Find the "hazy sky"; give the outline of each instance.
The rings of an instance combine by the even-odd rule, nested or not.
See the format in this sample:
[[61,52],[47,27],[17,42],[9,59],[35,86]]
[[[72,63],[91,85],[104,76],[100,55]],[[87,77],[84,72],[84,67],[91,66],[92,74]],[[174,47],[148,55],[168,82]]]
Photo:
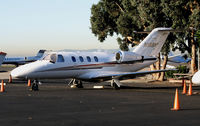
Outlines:
[[109,49],[118,48],[118,45],[116,41],[116,37],[109,37],[104,43],[100,43],[95,36],[94,36],[89,28],[90,26],[90,9],[93,3],[96,3],[100,0],[0,0],[0,51],[5,51],[9,56],[26,55],[33,55],[40,49],[56,50],[71,49]]

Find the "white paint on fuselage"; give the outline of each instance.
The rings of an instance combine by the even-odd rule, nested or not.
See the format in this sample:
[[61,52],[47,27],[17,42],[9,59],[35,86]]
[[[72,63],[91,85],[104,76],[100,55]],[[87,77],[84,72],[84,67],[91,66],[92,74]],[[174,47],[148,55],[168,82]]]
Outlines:
[[[73,78],[77,78],[83,74],[90,72],[105,71],[127,72],[133,72],[141,69],[148,66],[156,61],[150,61],[138,62],[131,64],[115,64],[116,60],[115,59],[115,54],[108,53],[104,52],[53,52],[50,54],[62,55],[64,58],[64,62],[58,62],[52,63],[48,60],[41,60],[21,66],[15,69],[10,74],[14,77],[20,78],[41,79],[56,79],[54,78],[60,79]],[[76,62],[73,62],[71,57],[73,56],[76,58]],[[91,62],[88,62],[86,57],[88,56],[91,58]],[[84,60],[83,62],[80,61],[79,56],[82,56]],[[97,63],[94,59],[95,55],[98,59]]]

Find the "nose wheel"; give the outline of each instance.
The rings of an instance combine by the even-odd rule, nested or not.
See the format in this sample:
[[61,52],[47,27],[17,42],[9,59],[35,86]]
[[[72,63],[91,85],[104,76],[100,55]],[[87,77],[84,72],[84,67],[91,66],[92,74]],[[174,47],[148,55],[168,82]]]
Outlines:
[[38,85],[39,82],[36,80],[34,80],[32,87],[33,92],[34,91],[38,91],[39,90]]

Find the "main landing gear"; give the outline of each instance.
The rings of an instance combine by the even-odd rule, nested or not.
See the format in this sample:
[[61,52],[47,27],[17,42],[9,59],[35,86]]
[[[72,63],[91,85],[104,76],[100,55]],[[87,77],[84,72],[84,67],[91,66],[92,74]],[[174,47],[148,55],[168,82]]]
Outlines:
[[111,80],[111,85],[114,89],[119,90],[122,84],[118,81],[120,80],[114,79]]
[[80,80],[72,79],[69,83],[68,85],[71,85],[71,88],[83,88],[82,81]]

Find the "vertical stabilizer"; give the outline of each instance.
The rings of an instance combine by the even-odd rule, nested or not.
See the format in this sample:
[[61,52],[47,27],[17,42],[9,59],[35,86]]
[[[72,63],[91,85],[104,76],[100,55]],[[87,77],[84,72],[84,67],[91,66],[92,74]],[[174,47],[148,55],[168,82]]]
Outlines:
[[150,34],[132,51],[134,52],[141,55],[146,56],[157,56],[166,40],[171,30],[173,29],[169,28],[154,28],[156,29],[152,30]]

